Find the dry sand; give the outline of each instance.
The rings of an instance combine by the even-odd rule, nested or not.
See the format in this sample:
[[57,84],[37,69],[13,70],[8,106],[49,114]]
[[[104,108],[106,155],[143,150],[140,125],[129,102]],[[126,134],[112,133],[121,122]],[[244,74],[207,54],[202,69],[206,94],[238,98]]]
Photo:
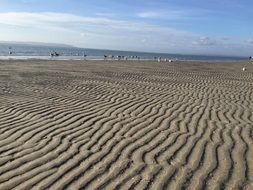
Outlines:
[[[253,189],[253,66],[246,62],[242,63],[159,63],[155,62],[69,61],[0,61],[0,189],[5,190],[14,188],[27,190],[34,189],[135,189]],[[244,73],[242,69],[245,65],[247,69]]]

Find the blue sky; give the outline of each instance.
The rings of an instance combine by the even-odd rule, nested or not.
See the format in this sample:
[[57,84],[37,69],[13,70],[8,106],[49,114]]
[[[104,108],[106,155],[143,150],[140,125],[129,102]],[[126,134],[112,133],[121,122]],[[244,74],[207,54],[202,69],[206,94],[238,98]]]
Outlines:
[[253,0],[151,0],[53,0],[0,0],[0,41],[26,41],[41,42],[62,43],[87,48],[111,49],[141,51],[173,53],[191,54],[234,55],[248,56],[253,54]]

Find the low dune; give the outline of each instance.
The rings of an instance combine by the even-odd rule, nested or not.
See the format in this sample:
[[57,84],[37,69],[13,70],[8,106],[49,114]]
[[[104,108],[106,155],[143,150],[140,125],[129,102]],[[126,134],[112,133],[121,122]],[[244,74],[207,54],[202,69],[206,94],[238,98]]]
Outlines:
[[[33,60],[29,61],[0,61],[0,190],[17,189],[53,189],[149,189],[153,190],[164,189],[253,189],[253,65],[248,62],[221,63],[183,62],[121,61],[46,61]],[[243,66],[246,70],[242,71]]]

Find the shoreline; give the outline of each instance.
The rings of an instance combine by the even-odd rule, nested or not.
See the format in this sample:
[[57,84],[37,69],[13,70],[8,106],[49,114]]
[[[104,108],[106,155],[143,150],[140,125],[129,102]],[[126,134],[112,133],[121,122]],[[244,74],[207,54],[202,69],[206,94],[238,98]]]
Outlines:
[[[48,61],[126,61],[124,62],[131,61],[154,61],[158,62],[158,60],[157,59],[139,58],[141,59],[132,58],[126,59],[128,60],[123,59],[119,60],[115,58],[116,59],[111,59],[97,58],[99,56],[94,56],[85,58],[82,56],[65,56],[53,57],[53,58],[49,56],[0,56],[0,61],[9,60],[9,61],[13,61],[18,60],[16,61],[24,60],[31,61],[29,60]],[[212,60],[208,59],[204,60],[200,59],[185,59],[161,58],[163,59],[159,62],[243,62],[250,61],[245,58],[246,59],[236,59],[226,60],[222,59]]]

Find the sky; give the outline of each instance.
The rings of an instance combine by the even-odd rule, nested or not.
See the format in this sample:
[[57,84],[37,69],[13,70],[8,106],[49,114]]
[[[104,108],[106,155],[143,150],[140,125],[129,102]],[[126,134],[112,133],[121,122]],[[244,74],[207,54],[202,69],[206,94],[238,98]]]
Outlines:
[[191,54],[249,56],[253,54],[253,0],[0,0],[0,41],[36,42],[69,44],[74,46],[86,48],[105,49],[137,51],[169,53]]

